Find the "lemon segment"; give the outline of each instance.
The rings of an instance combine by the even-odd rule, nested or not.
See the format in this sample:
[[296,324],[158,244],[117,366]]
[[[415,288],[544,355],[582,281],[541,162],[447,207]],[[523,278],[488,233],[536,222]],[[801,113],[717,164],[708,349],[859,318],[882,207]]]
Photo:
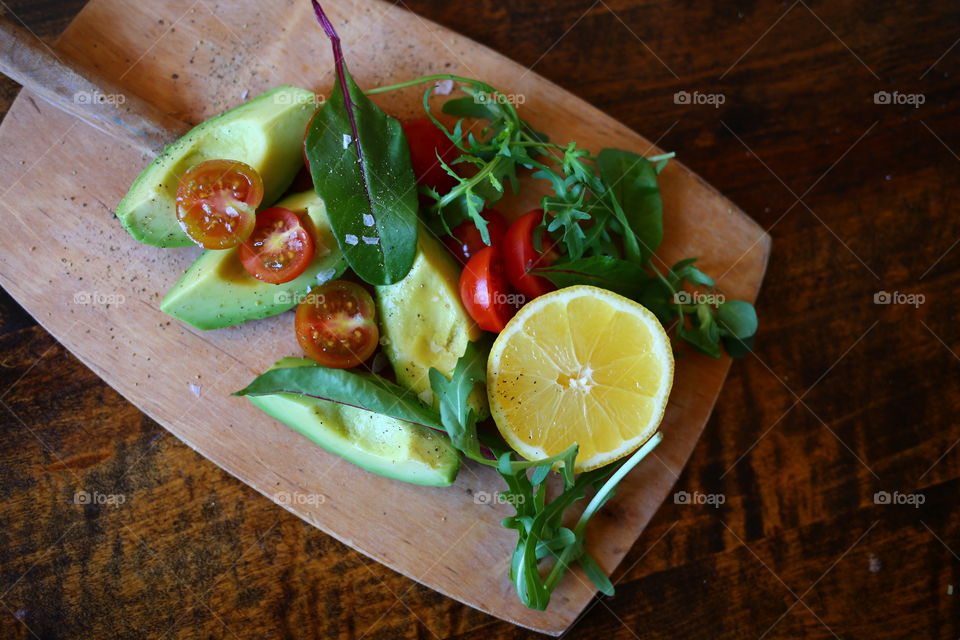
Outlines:
[[501,435],[513,449],[531,461],[558,454],[576,442],[580,447],[574,471],[580,472],[604,466],[635,451],[655,433],[663,417],[673,378],[674,362],[669,339],[655,315],[640,304],[606,290],[580,284],[536,298],[518,312],[496,339],[489,356],[487,377],[490,408]]

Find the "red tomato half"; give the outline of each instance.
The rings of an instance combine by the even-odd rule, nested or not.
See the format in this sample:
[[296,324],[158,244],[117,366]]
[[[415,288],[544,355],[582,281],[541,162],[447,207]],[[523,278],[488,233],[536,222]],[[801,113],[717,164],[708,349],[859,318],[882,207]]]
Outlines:
[[519,296],[511,292],[504,277],[498,249],[493,246],[482,248],[469,259],[461,275],[460,282],[460,293],[462,302],[470,315],[480,328],[484,330],[499,333],[514,314],[519,306]]
[[560,258],[560,251],[557,244],[545,231],[542,240],[543,254],[537,251],[533,243],[533,232],[543,219],[543,210],[535,209],[525,214],[512,223],[507,231],[503,241],[504,267],[507,279],[514,289],[525,296],[528,301],[557,289],[549,280],[541,276],[530,274],[531,269],[548,266]]
[[357,366],[372,355],[379,343],[379,330],[375,320],[375,308],[372,296],[360,285],[346,280],[336,280],[314,287],[296,309],[295,328],[298,342],[309,357],[326,367],[343,369]]
[[181,178],[178,186],[176,200],[176,215],[182,229],[193,241],[207,249],[227,249],[237,246],[249,237],[254,227],[256,209],[263,199],[264,191],[262,179],[255,169],[242,162],[218,159],[202,162],[189,169]]
[[[444,237],[444,242],[451,252],[464,264],[476,253],[488,245],[484,243],[480,232],[476,225],[470,219],[453,228],[453,235]],[[500,213],[493,209],[484,209],[481,215],[487,222],[487,229],[490,241],[490,246],[500,246],[508,226],[506,221]]]
[[279,284],[291,281],[300,275],[312,261],[315,251],[315,244],[296,213],[283,207],[273,207],[260,212],[256,217],[256,225],[250,237],[239,248],[239,257],[246,271],[259,280],[272,284]]
[[416,178],[417,184],[430,187],[442,195],[450,191],[456,184],[456,180],[445,171],[437,158],[438,154],[448,164],[454,161],[459,154],[455,146],[444,133],[432,121],[428,116],[416,119],[404,121],[401,124],[409,145],[412,165]]

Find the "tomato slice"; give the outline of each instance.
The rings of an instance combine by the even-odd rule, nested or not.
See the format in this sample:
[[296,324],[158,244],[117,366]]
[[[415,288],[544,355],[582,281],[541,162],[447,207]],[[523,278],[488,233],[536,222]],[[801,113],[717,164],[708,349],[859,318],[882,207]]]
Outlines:
[[176,199],[176,215],[181,228],[195,242],[206,249],[227,249],[237,246],[249,237],[254,228],[256,210],[263,198],[264,192],[263,182],[258,172],[247,164],[238,161],[217,159],[202,162],[189,169],[180,179]]
[[526,297],[528,301],[557,289],[552,282],[543,277],[529,273],[532,269],[549,266],[558,260],[561,255],[558,244],[545,231],[542,240],[543,253],[537,251],[533,243],[533,232],[543,219],[544,213],[542,209],[535,209],[525,214],[512,223],[505,234],[503,242],[504,260],[504,268],[507,279],[514,289]]
[[521,305],[522,299],[510,290],[504,277],[498,247],[490,246],[480,250],[469,259],[461,275],[460,282],[460,291],[461,299],[467,311],[480,328],[484,330],[499,333]]
[[[488,245],[483,240],[480,231],[472,220],[467,220],[453,229],[453,234],[444,237],[444,242],[451,252],[464,264],[476,253]],[[494,209],[484,209],[481,214],[487,222],[487,229],[490,241],[490,246],[500,246],[508,226],[504,216]]]
[[360,285],[346,280],[336,280],[314,287],[298,306],[295,321],[297,340],[308,356],[323,366],[342,369],[354,367],[368,359],[376,349],[379,341],[379,330],[375,320],[375,308],[372,296]]
[[288,209],[280,207],[273,207],[260,212],[256,217],[256,225],[251,235],[239,248],[239,257],[243,266],[250,275],[262,281],[273,284],[279,284],[291,281],[300,275],[312,261],[315,251],[315,244],[296,213]]
[[444,169],[437,158],[438,154],[448,164],[454,161],[460,153],[444,132],[439,129],[428,116],[402,122],[401,126],[406,136],[410,150],[411,160],[417,184],[430,187],[442,195],[450,191],[457,183],[456,179],[449,175]]

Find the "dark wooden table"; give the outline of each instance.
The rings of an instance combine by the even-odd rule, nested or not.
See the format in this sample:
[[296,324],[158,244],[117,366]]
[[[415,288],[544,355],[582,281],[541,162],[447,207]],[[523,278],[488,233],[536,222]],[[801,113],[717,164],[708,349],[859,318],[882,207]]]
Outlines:
[[[772,232],[775,248],[758,308],[762,324],[756,354],[736,363],[705,433],[676,489],[723,497],[722,506],[665,503],[616,575],[617,595],[597,600],[569,634],[577,638],[957,638],[960,634],[960,420],[960,247],[960,4],[945,2],[683,2],[624,0],[521,2],[410,0],[408,8],[487,44],[545,75],[668,148]],[[518,638],[532,635],[419,586],[334,541],[219,470],[144,416],[71,356],[5,294],[0,294],[0,638]],[[11,12],[52,42],[84,1],[8,0]],[[86,490],[118,495],[117,504],[76,506],[77,476]],[[4,113],[18,88],[1,81],[0,108]]]

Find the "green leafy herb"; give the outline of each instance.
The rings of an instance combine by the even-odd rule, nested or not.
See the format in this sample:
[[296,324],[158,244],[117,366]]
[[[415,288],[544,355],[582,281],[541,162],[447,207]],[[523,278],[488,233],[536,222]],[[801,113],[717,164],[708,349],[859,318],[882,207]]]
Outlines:
[[[638,262],[647,262],[659,246],[663,236],[662,202],[657,181],[657,173],[653,165],[644,157],[631,152],[614,149],[603,149],[596,157],[603,181],[607,188],[606,192],[613,206],[623,230],[629,259]],[[628,249],[635,245],[636,249]]]
[[469,406],[468,399],[473,392],[484,385],[488,348],[481,347],[474,343],[469,343],[466,352],[458,361],[450,379],[434,367],[429,370],[429,378],[432,390],[439,402],[441,423],[455,447],[469,458],[482,463],[489,463],[489,459],[482,454],[476,428],[477,418],[476,411]]
[[312,119],[305,139],[305,151],[316,191],[325,200],[332,229],[347,261],[358,275],[371,284],[382,285],[395,283],[405,277],[411,267],[416,251],[418,201],[408,145],[399,123],[384,113],[362,93],[350,75],[343,58],[339,37],[317,1],[312,1],[318,19],[332,43],[337,77],[331,97]]
[[732,300],[719,305],[717,320],[722,333],[740,339],[745,339],[754,335],[758,327],[756,312],[753,306],[745,302],[737,300]]
[[[608,577],[584,549],[587,523],[613,494],[616,484],[661,441],[663,435],[658,432],[625,462],[574,475],[574,466],[578,450],[576,443],[558,455],[535,461],[514,460],[515,454],[506,447],[493,448],[490,452],[496,459],[483,455],[478,441],[475,412],[466,404],[470,394],[485,384],[485,354],[471,346],[458,362],[450,379],[435,369],[429,370],[433,393],[439,398],[443,425],[455,446],[471,459],[496,468],[508,487],[502,495],[515,509],[515,515],[504,519],[503,526],[517,531],[518,538],[510,568],[510,578],[521,601],[530,608],[544,611],[549,605],[551,594],[569,567],[578,562],[600,591],[612,596],[613,586]],[[572,528],[565,526],[569,509],[586,496],[592,488],[596,491]],[[563,484],[562,492],[551,500],[546,499],[548,479],[555,467],[559,468]],[[550,557],[554,564],[547,571],[542,564]]]
[[376,375],[316,366],[274,368],[260,375],[244,389],[233,394],[239,396],[285,393],[297,394],[326,400],[382,414],[404,421],[436,429],[443,429],[440,415],[425,405],[401,387]]
[[546,277],[559,288],[581,284],[591,284],[634,299],[642,295],[646,285],[652,278],[641,265],[609,256],[600,255],[553,264],[548,267],[538,267],[531,272]]
[[[650,308],[667,327],[675,327],[674,336],[713,357],[721,357],[721,343],[734,357],[749,352],[756,329],[755,312],[752,328],[743,300],[728,309],[727,328],[717,319],[722,296],[711,277],[694,266],[695,258],[685,259],[663,274],[655,267],[654,254],[663,239],[663,207],[657,178],[673,154],[647,158],[625,150],[604,149],[595,157],[572,142],[562,145],[553,143],[520,118],[516,109],[502,93],[484,82],[442,73],[372,90],[374,94],[447,79],[459,82],[466,96],[447,99],[442,110],[461,119],[449,131],[432,114],[428,100],[434,87],[427,88],[423,98],[425,111],[458,148],[461,154],[451,165],[437,159],[458,184],[447,194],[426,193],[435,200],[429,222],[437,232],[446,232],[464,220],[473,220],[486,243],[489,239],[481,210],[497,201],[509,188],[516,192],[518,170],[531,169],[533,177],[548,182],[552,191],[540,201],[545,213],[541,226],[562,246],[565,254],[559,263],[534,270],[560,287],[587,283],[620,293]],[[702,301],[686,302],[684,286],[707,288]],[[485,122],[479,131],[467,127],[466,118]],[[533,237],[534,247],[541,250],[542,234],[536,230]],[[456,165],[469,166],[468,171],[455,171]]]

